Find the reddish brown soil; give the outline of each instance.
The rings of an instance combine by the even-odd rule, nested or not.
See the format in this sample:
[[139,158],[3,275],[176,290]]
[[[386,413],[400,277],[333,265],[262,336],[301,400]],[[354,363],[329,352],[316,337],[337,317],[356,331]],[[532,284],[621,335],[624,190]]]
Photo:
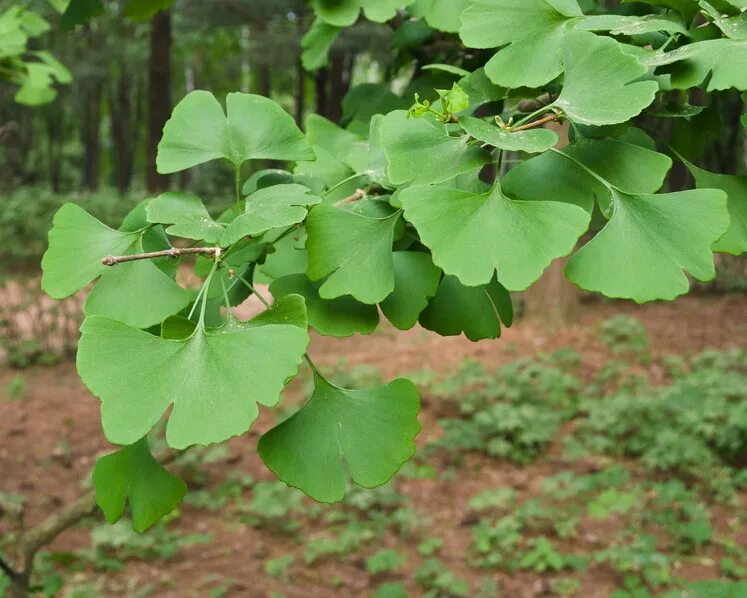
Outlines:
[[[639,318],[650,332],[654,358],[669,354],[692,354],[707,348],[743,348],[747,343],[747,297],[739,296],[684,298],[669,304],[636,305],[609,302],[587,305],[581,323],[554,330],[537,323],[522,320],[500,340],[471,343],[463,338],[443,338],[420,329],[402,333],[386,328],[372,336],[347,339],[314,338],[311,354],[321,364],[337,364],[342,357],[349,365],[366,364],[378,366],[387,377],[423,369],[444,373],[452,371],[467,357],[491,366],[562,347],[572,347],[583,355],[583,369],[596,370],[609,358],[603,346],[594,339],[597,323],[622,312]],[[27,522],[32,524],[80,494],[96,456],[111,449],[101,434],[97,401],[79,382],[72,363],[17,372],[0,368],[0,492],[29,496]],[[219,512],[210,512],[186,506],[172,527],[184,533],[211,533],[212,543],[188,547],[168,561],[128,561],[125,572],[113,574],[86,573],[92,578],[103,574],[107,596],[127,596],[126,582],[136,577],[138,586],[157,583],[157,597],[209,596],[203,579],[212,574],[238,581],[226,596],[270,596],[275,590],[290,598],[367,595],[387,577],[373,579],[364,569],[360,555],[324,561],[307,568],[299,556],[284,583],[264,574],[263,561],[292,551],[299,555],[300,539],[267,529],[249,527]],[[468,456],[454,480],[401,480],[398,488],[410,498],[415,508],[433,519],[426,536],[438,535],[445,540],[441,558],[461,578],[474,581],[475,577],[500,579],[502,596],[517,598],[549,595],[547,577],[528,573],[505,574],[472,569],[464,559],[472,536],[464,520],[468,498],[486,488],[509,486],[530,497],[543,477],[568,469],[582,471],[595,468],[595,463],[566,463],[553,451],[529,468],[476,456]],[[228,469],[240,469],[260,479],[272,479],[255,453],[256,440],[275,420],[266,411],[249,434],[229,442],[231,458],[206,467],[214,483],[222,479]],[[619,581],[609,569],[592,566],[580,576],[585,586],[579,595],[591,598],[608,596]],[[405,574],[390,579],[403,579],[413,596],[419,594],[412,573],[419,558],[415,550],[419,538],[406,541],[391,536],[383,541],[408,555],[411,565]],[[58,550],[78,549],[89,545],[89,529],[81,527],[63,533],[51,548]],[[598,529],[584,528],[580,546],[563,547],[569,550],[603,548],[611,530],[597,524]],[[716,578],[715,563],[683,563],[677,573],[688,579]],[[27,386],[22,400],[6,401],[1,392],[15,376],[23,376]],[[421,420],[425,428],[419,442],[438,433],[431,404],[426,400]],[[325,525],[311,522],[302,533],[323,534]],[[7,520],[0,518],[0,535],[7,532]],[[291,400],[298,400],[298,391],[291,390]]]

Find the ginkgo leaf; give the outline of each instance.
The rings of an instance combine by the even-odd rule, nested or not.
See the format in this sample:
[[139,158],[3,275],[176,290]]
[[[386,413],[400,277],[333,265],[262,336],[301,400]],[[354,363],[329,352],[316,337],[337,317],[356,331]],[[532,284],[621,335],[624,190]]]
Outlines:
[[250,320],[246,322],[241,323],[245,328],[269,325],[273,324],[278,325],[292,325],[306,330],[308,326],[308,314],[305,299],[301,294],[287,294],[276,301],[273,305]]
[[654,193],[661,188],[672,164],[671,159],[665,155],[627,141],[614,139],[579,139],[570,145],[523,162],[510,171],[503,179],[503,187],[506,192],[527,200],[549,200],[573,203],[591,212],[596,198],[605,214],[611,202],[611,191],[608,185],[628,194],[639,194]]
[[271,280],[280,278],[287,275],[301,273],[306,273],[308,266],[307,252],[305,248],[305,231],[302,227],[295,236],[292,235],[284,237],[272,245],[274,251],[268,254],[264,264],[261,268],[261,274]]
[[459,117],[459,123],[469,135],[494,147],[508,151],[521,151],[531,153],[541,153],[557,144],[559,140],[558,136],[554,131],[547,129],[537,129],[518,131],[514,132],[491,124],[482,119],[468,116]]
[[123,516],[127,501],[130,506],[133,528],[141,534],[178,506],[187,492],[186,484],[178,477],[170,473],[157,462],[151,453],[146,437],[133,444],[98,459],[92,473],[92,482],[95,490],[96,502],[103,512],[108,522],[113,525]]
[[590,218],[587,212],[575,205],[557,202],[515,200],[504,195],[498,181],[489,192],[482,194],[466,192],[446,187],[426,186],[415,186],[405,189],[400,196],[406,219],[415,226],[423,243],[431,250],[434,263],[446,273],[457,276],[464,285],[473,286],[487,284],[497,271],[497,281],[510,290],[524,290],[539,277],[552,260],[570,253],[579,237],[587,230]]
[[159,173],[166,174],[183,170],[219,158],[225,158],[238,167],[249,159],[304,160],[313,159],[314,155],[310,145],[296,125],[292,117],[273,101],[263,96],[240,93],[229,93],[226,99],[227,115],[215,97],[207,91],[198,90],[189,93],[177,104],[164,128],[163,136],[158,146],[157,165]]
[[374,305],[363,304],[348,296],[341,297],[329,300],[322,299],[319,295],[319,288],[322,283],[310,281],[305,274],[292,274],[273,281],[270,286],[270,291],[273,296],[280,301],[293,294],[301,295],[305,301],[308,320],[308,324],[323,336],[348,337],[357,334],[370,334],[377,328],[379,321],[378,311]]
[[734,15],[725,15],[709,3],[704,0],[700,0],[700,5],[708,15],[713,19],[713,23],[723,32],[726,37],[736,40],[747,40],[747,13],[741,13]]
[[484,68],[480,68],[459,80],[458,84],[468,96],[470,105],[468,109],[462,114],[471,114],[481,106],[487,103],[495,101],[504,98],[507,94],[507,89],[496,85],[486,76]]
[[369,127],[369,146],[370,144],[368,165],[366,169],[366,174],[376,183],[386,188],[391,188],[392,185],[387,175],[387,159],[383,147],[381,137],[381,130],[385,116],[379,115],[374,115],[371,119]]
[[71,0],[67,6],[61,18],[61,25],[64,30],[68,30],[72,29],[77,25],[85,24],[93,18],[104,14],[105,10],[101,0]]
[[347,27],[354,24],[357,20],[361,9],[369,20],[382,23],[396,16],[398,9],[411,5],[414,0],[312,0],[311,4],[316,14],[327,23],[339,27]]
[[[314,150],[316,158],[312,161],[303,161],[297,162],[294,171],[295,174],[299,175],[303,174],[317,178],[324,182],[325,186],[329,189],[340,189],[340,193],[347,193],[349,188],[355,189],[357,185],[360,185],[360,181],[353,180],[349,180],[349,187],[343,189],[337,185],[351,178],[356,174],[351,167],[320,146],[315,146]],[[361,174],[361,181],[366,177]]]
[[646,61],[647,66],[658,66],[669,65],[670,83],[673,89],[686,89],[699,86],[708,78],[706,89],[708,92],[733,88],[747,91],[747,41],[726,39],[713,39],[689,44],[669,52],[653,54]]
[[728,197],[727,205],[730,218],[730,227],[726,232],[713,246],[713,251],[740,255],[747,250],[747,176],[727,175],[713,173],[703,170],[688,161],[684,161],[694,178],[698,189],[719,189],[725,192]]
[[355,173],[361,173],[366,168],[368,161],[369,145],[366,139],[341,127],[320,115],[310,114],[306,121],[307,138],[313,146],[321,147],[352,169]]
[[[85,300],[84,313],[88,316],[96,315],[112,319],[137,328],[148,328],[160,323],[169,316],[179,312],[190,304],[194,294],[178,285],[173,278],[165,273],[151,260],[137,260],[119,264],[106,270]],[[142,246],[138,244],[134,247],[136,252],[142,252]]]
[[398,251],[393,254],[394,273],[395,281],[394,290],[380,305],[382,311],[389,321],[398,329],[407,330],[413,327],[417,322],[419,316],[428,304],[428,299],[434,296],[439,286],[441,275],[440,269],[433,264],[431,256],[426,253],[410,251]]
[[292,225],[303,221],[307,215],[307,208],[323,201],[320,197],[310,194],[310,190],[306,186],[295,184],[276,185],[259,190],[246,198],[245,207],[245,212],[230,223],[221,237],[221,244],[225,246],[234,244],[244,236],[256,236],[273,229]]
[[593,125],[602,125],[624,122],[635,116],[652,103],[658,90],[658,84],[654,81],[637,81],[647,73],[647,68],[633,56],[624,52],[619,44],[611,38],[601,37],[589,32],[574,32],[565,36],[562,54],[565,71],[563,88],[560,95],[553,105],[563,110],[574,122]]
[[615,193],[613,214],[606,226],[571,258],[566,267],[567,278],[586,290],[601,292],[608,297],[632,299],[639,303],[660,299],[669,300],[688,292],[690,286],[685,271],[702,282],[713,278],[715,271],[711,248],[730,226],[726,194],[721,190],[703,189],[666,194],[633,196]]
[[150,202],[146,209],[148,221],[154,223],[171,224],[165,231],[174,236],[197,240],[203,240],[208,243],[218,243],[225,228],[211,217],[200,198],[187,193],[177,192],[165,192]]
[[132,444],[147,433],[173,403],[166,430],[167,441],[172,448],[182,449],[194,444],[216,443],[246,432],[258,414],[257,403],[274,406],[286,381],[296,374],[309,340],[307,332],[295,326],[269,325],[229,333],[209,332],[199,326],[189,338],[181,340],[163,339],[113,320],[92,315],[83,322],[77,360],[77,368],[83,382],[102,402],[102,423],[107,439],[116,444]]
[[385,117],[381,126],[381,141],[388,163],[387,174],[392,183],[398,185],[410,182],[419,184],[436,183],[442,182],[478,168],[489,162],[490,158],[488,151],[469,144],[469,136],[450,137],[444,124],[437,122],[429,117],[409,118],[406,111],[395,111]]
[[421,428],[417,420],[420,402],[417,390],[409,380],[398,379],[382,387],[368,390],[346,390],[333,386],[315,372],[315,390],[308,402],[294,415],[262,436],[258,445],[258,451],[265,464],[286,484],[298,488],[317,501],[331,503],[344,498],[348,476],[358,485],[369,488],[385,484],[415,452],[415,438]]
[[450,33],[458,33],[460,26],[460,15],[470,4],[470,0],[416,0],[408,10],[413,16],[424,18],[428,25],[433,28],[442,31]]
[[485,66],[486,75],[495,83],[508,88],[529,87],[539,87],[560,75],[562,71],[561,53],[557,50],[563,46],[563,40],[574,17],[581,17],[582,13],[575,0],[553,3],[543,0],[472,0],[472,4],[461,15],[462,26],[459,35],[467,47],[478,48],[490,48],[506,46],[498,51]]
[[522,162],[508,172],[501,182],[505,192],[525,200],[560,201],[574,204],[591,213],[594,206],[595,199],[609,193],[606,187],[585,169],[558,152],[547,152],[541,155]]
[[386,218],[372,218],[323,203],[310,211],[306,224],[308,260],[308,276],[312,281],[328,277],[318,291],[323,299],[331,299],[345,295],[350,295],[363,303],[376,304],[388,296],[394,289],[394,276],[392,252],[394,229],[399,217],[399,211]]
[[[230,311],[227,317],[218,328],[211,329],[210,332],[225,334],[244,330],[255,327],[277,324],[296,326],[305,330],[308,326],[307,311],[304,297],[297,294],[289,294],[278,299],[273,305],[250,320],[246,321],[238,321]],[[161,338],[183,340],[193,335],[198,326],[197,322],[182,316],[172,316],[163,322],[161,326]]]
[[393,110],[405,109],[409,106],[409,102],[403,98],[393,93],[388,84],[372,83],[363,83],[352,88],[343,99],[343,120],[357,122],[368,123],[374,114],[387,114]]
[[125,16],[140,21],[144,21],[150,19],[161,10],[165,10],[169,8],[173,5],[173,0],[128,0],[125,5],[124,12]]
[[309,30],[302,39],[301,45],[303,50],[301,58],[304,69],[313,71],[326,66],[329,60],[329,52],[332,46],[340,34],[341,28],[332,25],[317,17],[312,24]]
[[134,244],[139,235],[112,229],[99,221],[75,204],[67,203],[61,207],[55,215],[52,228],[49,234],[49,246],[42,259],[42,288],[51,298],[62,299],[74,294],[108,269],[102,263],[102,259],[110,255],[122,255]]
[[593,31],[608,31],[613,35],[640,35],[660,31],[668,33],[678,33],[684,35],[689,35],[688,31],[681,19],[675,15],[657,14],[638,16],[607,14],[605,15],[591,15],[585,17],[574,25],[574,29]]
[[436,294],[421,315],[419,321],[422,326],[443,336],[457,336],[463,333],[472,341],[498,338],[501,334],[501,322],[506,326],[511,326],[513,319],[513,308],[511,298],[507,290],[493,278],[488,285],[476,286],[465,286],[454,276],[444,276]]

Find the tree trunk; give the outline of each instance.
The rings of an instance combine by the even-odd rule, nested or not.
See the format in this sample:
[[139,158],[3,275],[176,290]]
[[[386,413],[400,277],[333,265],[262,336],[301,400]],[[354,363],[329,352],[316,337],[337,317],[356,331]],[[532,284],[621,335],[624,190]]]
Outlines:
[[133,79],[126,64],[121,64],[119,75],[110,92],[110,112],[111,122],[114,175],[114,183],[120,194],[126,194],[130,187],[133,174],[136,124],[133,120],[132,97]]
[[334,122],[339,122],[342,117],[342,102],[350,87],[352,66],[352,55],[347,52],[332,52],[329,75],[329,86],[330,90],[329,101],[327,108],[328,118]]
[[49,107],[46,115],[47,133],[47,147],[48,169],[49,183],[51,190],[55,193],[60,193],[61,187],[62,153],[61,142],[63,125],[62,120],[63,116],[62,111],[57,107],[61,104],[58,102]]
[[147,158],[147,173],[146,186],[149,192],[157,192],[165,190],[168,186],[169,177],[158,173],[156,169],[157,148],[161,138],[164,126],[170,115],[171,107],[170,95],[171,87],[171,48],[172,42],[171,19],[171,12],[167,10],[156,14],[151,23],[150,43],[148,106],[148,135]]
[[90,79],[80,84],[83,96],[81,104],[81,140],[83,147],[83,160],[81,178],[81,188],[90,191],[94,191],[98,188],[100,172],[100,139],[101,109],[103,86],[101,79],[95,74]]
[[327,88],[328,72],[327,66],[318,70],[315,76],[315,112],[320,115],[326,117],[328,116],[327,110],[328,100]]
[[[306,89],[307,75],[302,63],[300,49],[299,50],[296,65],[295,92],[295,120],[299,127],[303,128],[306,106]],[[297,34],[300,40],[304,33],[304,23],[305,19],[299,18],[297,21]]]
[[[561,258],[552,262],[542,275],[523,295],[524,308],[527,316],[552,325],[558,325],[576,321],[580,313],[580,304],[578,290],[564,275],[564,269],[567,259]],[[559,148],[568,144],[568,127],[566,123],[562,125],[547,125],[557,131],[560,137]]]

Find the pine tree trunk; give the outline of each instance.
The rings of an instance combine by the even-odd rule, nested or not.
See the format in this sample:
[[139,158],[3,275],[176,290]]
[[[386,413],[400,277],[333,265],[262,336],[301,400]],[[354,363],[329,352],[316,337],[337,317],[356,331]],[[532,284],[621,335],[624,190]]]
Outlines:
[[126,65],[122,63],[119,75],[111,90],[110,96],[110,108],[111,128],[113,141],[112,148],[114,156],[113,162],[114,168],[114,183],[120,194],[126,194],[130,187],[134,168],[135,124],[133,120],[132,93],[133,79]]
[[171,107],[170,93],[171,89],[171,47],[172,43],[171,12],[167,10],[156,14],[151,23],[150,43],[148,106],[147,180],[146,185],[149,192],[157,192],[165,190],[168,186],[169,177],[158,173],[156,169],[157,148],[161,138],[164,126],[170,115]]

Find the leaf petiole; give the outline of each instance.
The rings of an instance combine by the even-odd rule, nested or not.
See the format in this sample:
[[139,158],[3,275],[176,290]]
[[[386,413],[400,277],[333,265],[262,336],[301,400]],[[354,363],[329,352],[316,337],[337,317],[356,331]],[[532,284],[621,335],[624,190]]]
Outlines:
[[258,299],[268,310],[272,305],[257,291],[255,287],[241,276],[241,275],[234,271],[231,271],[231,275],[236,278],[246,286]]

